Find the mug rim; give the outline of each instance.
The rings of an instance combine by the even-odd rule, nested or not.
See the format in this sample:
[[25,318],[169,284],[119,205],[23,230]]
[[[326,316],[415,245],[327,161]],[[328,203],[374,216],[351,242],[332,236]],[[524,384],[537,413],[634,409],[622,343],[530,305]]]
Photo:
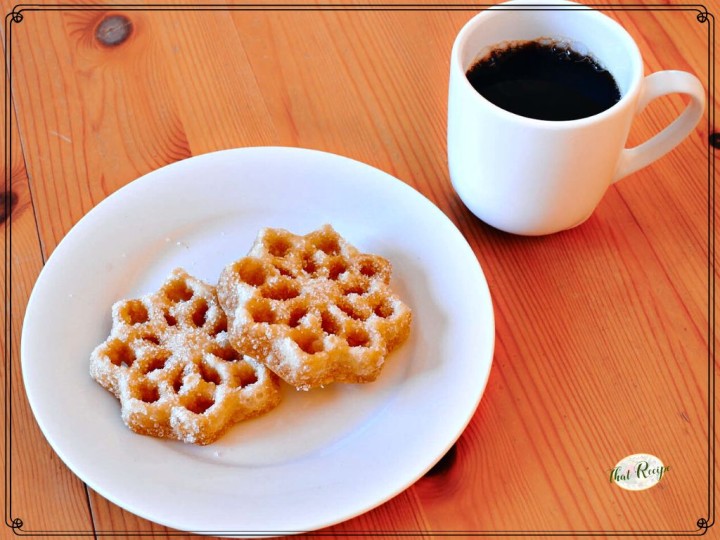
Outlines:
[[461,84],[472,92],[477,98],[499,114],[511,120],[533,124],[540,127],[554,127],[558,129],[576,127],[600,121],[606,117],[614,115],[627,104],[628,100],[638,92],[644,75],[642,58],[637,44],[627,30],[619,23],[598,10],[580,3],[569,0],[553,0],[552,4],[537,3],[538,9],[553,6],[567,6],[560,11],[591,11],[593,15],[603,19],[622,35],[631,46],[630,52],[635,67],[630,84],[627,90],[616,103],[603,111],[587,117],[569,120],[547,120],[523,116],[505,109],[491,102],[477,91],[470,83],[466,75],[466,70],[460,60],[460,51],[470,35],[488,14],[500,7],[513,5],[524,8],[533,7],[532,0],[511,0],[494,5],[476,14],[466,22],[456,36],[451,53],[451,70],[458,70],[463,80]]

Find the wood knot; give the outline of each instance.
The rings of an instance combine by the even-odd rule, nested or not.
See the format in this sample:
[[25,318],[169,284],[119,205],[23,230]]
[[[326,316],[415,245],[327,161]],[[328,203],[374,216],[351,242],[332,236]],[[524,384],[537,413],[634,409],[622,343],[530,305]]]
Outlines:
[[16,193],[12,191],[8,191],[6,192],[0,192],[0,224],[5,222],[11,214],[18,201],[18,197]]
[[128,39],[132,32],[133,28],[132,22],[125,15],[112,15],[106,17],[101,20],[96,29],[95,34],[96,39],[104,46],[113,47],[118,46]]
[[438,475],[443,474],[449,471],[452,466],[455,462],[457,457],[457,445],[453,443],[453,445],[443,457],[425,474],[425,477],[429,477]]
[[720,133],[716,132],[710,135],[709,140],[710,145],[714,148],[719,149],[720,149]]

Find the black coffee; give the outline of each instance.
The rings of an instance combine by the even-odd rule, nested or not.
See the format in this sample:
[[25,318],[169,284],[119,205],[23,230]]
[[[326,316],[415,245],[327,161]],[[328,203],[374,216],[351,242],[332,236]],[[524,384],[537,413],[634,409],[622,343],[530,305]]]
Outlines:
[[473,87],[488,100],[507,111],[526,117],[544,120],[572,120],[591,116],[606,110],[619,101],[621,95],[613,76],[589,56],[580,54],[560,43],[547,40],[516,42],[495,50],[477,61],[468,70],[466,75]]

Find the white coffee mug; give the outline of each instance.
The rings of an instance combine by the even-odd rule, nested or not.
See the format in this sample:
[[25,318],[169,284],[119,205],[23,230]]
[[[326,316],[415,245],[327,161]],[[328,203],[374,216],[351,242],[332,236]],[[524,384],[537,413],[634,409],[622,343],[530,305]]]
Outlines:
[[[474,16],[459,32],[452,48],[449,81],[447,146],[449,171],[454,188],[467,207],[480,219],[501,230],[521,235],[541,235],[561,231],[578,225],[589,217],[611,184],[658,159],[679,144],[694,129],[704,112],[705,91],[696,76],[680,71],[663,71],[644,77],[642,59],[636,43],[622,26],[597,10],[568,1],[553,1],[553,8],[528,8],[527,0],[501,3]],[[590,117],[563,121],[538,120],[517,115],[498,107],[479,94],[468,81],[465,71],[481,56],[503,42],[534,40],[540,38],[551,38],[568,42],[579,51],[587,52],[615,78],[621,94],[620,100],[607,110]],[[671,93],[687,94],[692,100],[675,121],[643,144],[626,150],[625,145],[633,119],[652,99]]]

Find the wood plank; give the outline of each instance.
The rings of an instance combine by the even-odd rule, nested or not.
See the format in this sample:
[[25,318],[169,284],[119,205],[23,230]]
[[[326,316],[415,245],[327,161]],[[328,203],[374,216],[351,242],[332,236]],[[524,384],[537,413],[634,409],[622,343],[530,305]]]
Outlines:
[[[37,534],[46,531],[80,531],[92,534],[93,528],[85,486],[57,457],[44,438],[33,416],[25,393],[20,363],[20,347],[23,316],[32,287],[42,267],[43,261],[35,220],[29,180],[25,168],[15,119],[11,109],[11,151],[8,163],[4,163],[3,173],[9,173],[10,181],[7,192],[3,186],[3,207],[6,197],[11,199],[11,214],[6,216],[3,208],[1,247],[7,257],[2,269],[2,283],[9,293],[1,316],[4,329],[9,322],[11,353],[0,373],[0,380],[4,389],[10,388],[9,402],[2,420],[3,432],[8,434],[8,446],[2,445],[0,452],[4,466],[6,489],[4,498],[5,523],[16,522],[16,534]],[[4,330],[0,342],[7,353],[7,336]],[[5,130],[0,135],[5,149]],[[3,527],[4,534],[10,535],[10,529]]]
[[[165,97],[167,85],[163,79],[165,63],[157,63],[153,51],[157,45],[146,30],[146,17],[142,12],[133,16],[134,29],[123,50],[102,48],[93,37],[96,25],[106,13],[94,11],[29,12],[17,29],[13,79],[17,92],[19,118],[29,169],[36,180],[37,216],[46,256],[50,254],[59,241],[88,210],[121,186],[151,170],[189,156],[190,150],[179,118],[172,101]],[[123,61],[127,49],[132,51],[132,61]],[[45,47],[31,47],[29,43],[45,43]]]
[[[718,104],[717,100],[706,107],[706,114],[694,132],[675,150],[658,162],[617,184],[616,188],[644,231],[647,241],[658,250],[658,259],[674,283],[680,283],[694,317],[700,317],[707,312],[707,282],[708,196],[709,111]],[[629,13],[623,13],[623,21],[633,36],[642,45],[648,73],[668,69],[679,69],[691,71],[707,86],[711,80],[708,68],[707,24],[698,23],[695,11],[683,12],[649,11],[633,14],[634,22],[628,21]],[[679,95],[660,99],[653,103],[635,124],[629,145],[639,144],[671,122],[684,106],[684,100]],[[676,238],[676,242],[668,242],[667,237]],[[658,214],[668,218],[657,219]]]

